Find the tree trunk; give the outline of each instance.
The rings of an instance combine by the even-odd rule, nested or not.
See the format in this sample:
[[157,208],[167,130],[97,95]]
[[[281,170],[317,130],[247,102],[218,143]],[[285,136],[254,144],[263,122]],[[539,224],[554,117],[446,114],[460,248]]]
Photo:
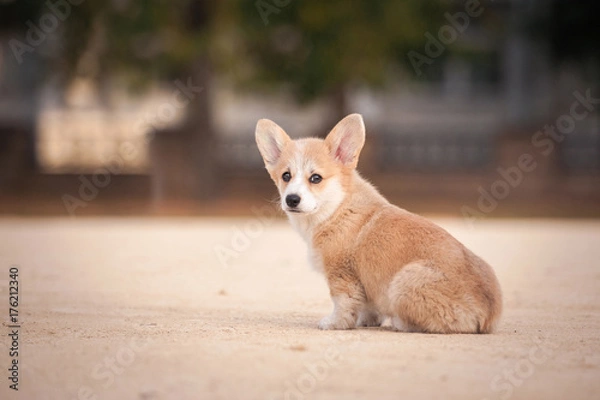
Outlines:
[[348,105],[347,91],[345,85],[341,84],[334,89],[332,96],[333,116],[336,123],[342,119],[348,114],[349,104]]
[[200,57],[195,64],[190,74],[193,85],[202,87],[202,89],[191,102],[186,109],[186,118],[182,127],[183,140],[188,143],[187,150],[188,171],[192,177],[189,188],[193,198],[202,199],[209,199],[214,197],[216,193],[216,185],[218,181],[215,176],[217,172],[216,164],[217,160],[216,153],[216,140],[211,103],[211,92],[212,74],[211,65],[207,57]]
[[[184,93],[190,101],[185,108],[185,119],[181,126],[159,134],[155,138],[153,146],[158,152],[158,159],[153,163],[155,167],[153,192],[155,200],[160,200],[166,197],[205,200],[215,198],[218,181],[217,174],[216,138],[212,116],[211,101],[212,65],[207,48],[197,50],[201,53],[188,68],[184,68],[178,86],[185,86]],[[208,0],[192,0],[184,10],[183,22],[192,35],[202,32],[208,36],[216,14],[215,3]]]
[[200,57],[189,70],[189,74],[178,81],[182,85],[202,88],[189,93],[189,102],[185,109],[185,119],[180,126],[156,132],[155,136],[151,144],[151,155],[153,167],[153,195],[155,201],[190,199],[203,200],[214,198],[218,180],[215,176],[217,172],[216,163],[216,140],[213,123],[210,96],[211,72],[210,63],[206,57]]
[[347,95],[347,91],[345,85],[341,84],[333,88],[329,94],[330,108],[330,116],[324,123],[323,129],[321,129],[317,136],[323,137],[328,134],[333,127],[349,113],[349,107]]
[[16,126],[8,127],[0,126],[0,192],[16,192],[25,188],[37,170],[37,162],[35,146],[36,128],[34,124],[30,126]]
[[[22,66],[16,65],[16,60],[12,58],[0,59],[0,87],[6,87],[0,94],[1,98],[10,105],[7,110],[0,111],[0,193],[17,192],[27,188],[31,181],[32,176],[38,171],[38,163],[36,145],[38,116],[40,111],[39,92],[40,78],[44,73],[43,67],[38,58],[32,56],[32,59]],[[8,39],[10,33],[0,33],[0,43]]]

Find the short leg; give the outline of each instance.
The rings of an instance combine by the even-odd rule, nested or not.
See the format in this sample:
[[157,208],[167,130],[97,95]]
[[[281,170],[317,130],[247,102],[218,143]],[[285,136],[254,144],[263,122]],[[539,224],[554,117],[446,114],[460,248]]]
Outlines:
[[334,309],[332,313],[319,321],[319,328],[325,330],[338,330],[351,329],[355,328],[359,312],[363,303],[345,294],[341,294],[332,297],[334,304]]
[[342,274],[338,272],[334,274],[328,274],[328,283],[330,288],[330,292],[334,305],[334,310],[330,315],[322,319],[319,323],[319,328],[324,330],[345,329],[352,329],[356,327],[359,314],[365,306],[365,297],[364,289],[356,277],[352,274],[346,273]]

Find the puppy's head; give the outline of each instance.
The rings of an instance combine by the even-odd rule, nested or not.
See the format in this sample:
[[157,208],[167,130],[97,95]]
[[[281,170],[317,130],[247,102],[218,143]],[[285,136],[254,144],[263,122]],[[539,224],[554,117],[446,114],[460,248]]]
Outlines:
[[324,140],[313,138],[291,140],[282,128],[270,120],[262,119],[258,121],[256,129],[256,141],[267,170],[278,188],[281,198],[281,207],[289,216],[316,215],[323,217],[331,215],[343,201],[353,171],[356,167],[359,155],[365,140],[365,129],[362,117],[358,114],[351,114],[340,121]]

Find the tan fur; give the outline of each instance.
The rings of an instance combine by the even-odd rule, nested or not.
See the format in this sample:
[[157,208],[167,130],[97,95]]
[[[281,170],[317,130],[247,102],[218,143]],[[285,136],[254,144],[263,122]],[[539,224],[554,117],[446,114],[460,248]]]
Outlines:
[[293,141],[272,121],[261,120],[257,126],[257,141],[267,169],[282,195],[287,189],[281,175],[291,168],[306,179],[314,172],[323,176],[322,183],[307,186],[319,207],[309,213],[288,213],[291,222],[307,242],[313,260],[318,260],[328,283],[334,304],[334,312],[319,323],[321,329],[349,329],[359,326],[379,325],[384,318],[390,317],[394,327],[401,330],[437,333],[488,333],[493,331],[501,314],[502,302],[499,284],[491,267],[443,229],[424,218],[392,205],[370,184],[361,177],[355,169],[364,140],[364,126],[359,115],[353,114],[340,122],[325,140],[311,138]]

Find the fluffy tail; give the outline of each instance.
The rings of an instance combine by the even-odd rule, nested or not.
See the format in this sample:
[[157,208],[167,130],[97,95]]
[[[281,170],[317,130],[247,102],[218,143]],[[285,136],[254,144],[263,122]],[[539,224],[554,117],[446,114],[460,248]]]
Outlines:
[[495,330],[501,316],[503,307],[502,298],[502,294],[500,286],[496,276],[491,266],[478,256],[472,254],[472,261],[474,265],[478,270],[482,277],[483,283],[481,290],[483,296],[482,300],[486,303],[488,312],[485,319],[481,325],[480,330],[481,333],[490,333]]

